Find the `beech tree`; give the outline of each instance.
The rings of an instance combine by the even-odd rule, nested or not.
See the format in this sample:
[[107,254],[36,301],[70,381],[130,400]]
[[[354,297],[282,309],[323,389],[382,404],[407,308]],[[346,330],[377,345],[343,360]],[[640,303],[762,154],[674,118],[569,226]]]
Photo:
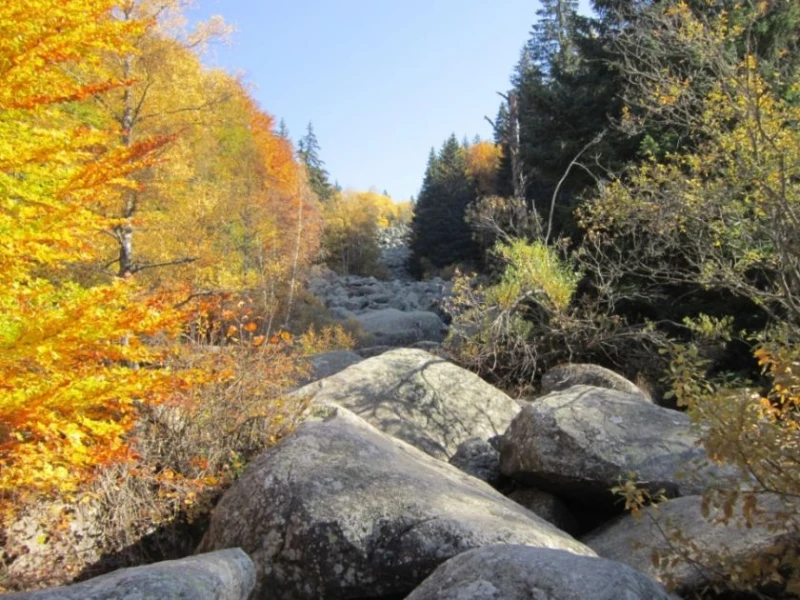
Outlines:
[[[185,31],[182,11],[185,0],[134,0],[121,4],[113,15],[123,23],[130,21],[146,21],[153,24],[131,39],[132,48],[124,55],[118,53],[108,56],[107,68],[111,69],[120,80],[130,82],[127,86],[108,96],[96,98],[99,104],[120,128],[122,145],[129,146],[144,138],[159,137],[166,142],[173,141],[179,133],[211,114],[210,108],[224,101],[226,97],[214,84],[214,78],[205,78],[199,59],[192,53],[214,39],[224,37],[230,30],[218,16],[198,25],[190,32]],[[127,191],[120,205],[109,216],[118,219],[110,232],[116,243],[115,258],[117,276],[124,277],[144,270],[194,261],[198,257],[180,254],[163,258],[145,245],[137,249],[134,239],[138,221],[149,214],[162,212],[164,204],[172,200],[168,197],[178,190],[173,177],[158,180],[159,171],[148,170],[136,175],[141,186]],[[183,88],[179,96],[174,93],[174,81],[181,81]],[[179,165],[182,161],[169,161],[165,164]]]
[[120,22],[112,17],[117,5],[113,0],[38,0],[33,3],[12,1],[0,5],[0,234],[4,242],[0,246],[0,511],[5,511],[29,493],[73,492],[78,484],[93,476],[96,467],[127,455],[122,435],[130,427],[133,401],[159,398],[175,386],[185,385],[191,374],[178,375],[167,369],[135,370],[128,366],[141,363],[164,364],[165,355],[141,342],[143,336],[176,333],[180,315],[172,309],[170,297],[144,294],[132,281],[117,280],[103,285],[87,286],[74,278],[73,264],[97,260],[99,252],[98,233],[115,225],[97,210],[114,206],[127,191],[136,187],[131,175],[150,164],[161,140],[122,144],[120,128],[86,124],[87,98],[126,86],[105,67],[105,57],[133,51],[129,40],[146,29],[147,23],[139,21]]

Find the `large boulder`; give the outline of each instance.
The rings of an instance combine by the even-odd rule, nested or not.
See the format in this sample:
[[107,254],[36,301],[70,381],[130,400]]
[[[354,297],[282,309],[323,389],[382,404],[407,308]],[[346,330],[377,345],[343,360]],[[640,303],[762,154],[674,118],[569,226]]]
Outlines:
[[355,320],[360,324],[363,331],[370,336],[372,345],[406,346],[424,340],[440,342],[444,340],[447,328],[439,316],[432,312],[422,311],[404,312],[395,308],[387,308],[362,313],[356,316]]
[[167,561],[139,567],[123,569],[66,587],[4,595],[3,599],[14,600],[140,600],[152,598],[162,600],[248,600],[255,584],[255,568],[252,560],[239,547],[177,560]]
[[403,597],[444,561],[466,550],[487,545],[512,543],[559,549],[593,557],[591,550],[481,482],[395,438],[384,434],[349,412],[340,408],[319,406],[316,415],[300,425],[292,435],[254,461],[225,494],[213,513],[209,529],[198,551],[237,546],[250,553],[257,566],[256,598],[290,599]]
[[577,555],[564,551],[516,545],[481,547],[459,555],[446,562],[409,595],[406,600],[647,600],[669,600],[670,596],[659,583],[623,564],[604,559]]
[[446,460],[453,456],[461,443],[472,437],[487,439],[504,432],[520,409],[516,402],[472,373],[425,351],[412,349],[396,349],[365,360],[323,380],[305,386],[294,393],[311,397],[318,403],[331,402],[345,407],[363,418],[379,429],[403,440],[438,458]]
[[648,403],[652,402],[651,398],[635,384],[624,377],[606,368],[596,365],[575,363],[560,365],[551,369],[544,374],[541,381],[541,394],[547,394],[554,391],[565,390],[575,385],[585,385],[615,390],[630,394]]
[[714,464],[700,444],[699,433],[685,414],[643,402],[639,398],[614,390],[585,386],[574,386],[564,391],[551,393],[526,406],[514,420],[505,435],[501,459],[501,472],[530,487],[539,488],[569,499],[594,506],[610,505],[612,500],[609,490],[633,472],[641,484],[653,492],[663,489],[669,497],[701,493],[710,478],[734,474]]
[[[699,495],[678,498],[659,504],[657,508],[645,508],[645,514],[637,518],[625,515],[586,536],[583,541],[595,549],[600,556],[627,564],[661,581],[671,584],[680,593],[690,594],[712,583],[723,583],[743,568],[744,572],[757,573],[745,567],[754,560],[763,561],[761,566],[766,566],[800,544],[799,527],[800,504],[795,499],[790,503],[773,495],[758,495],[755,506],[763,513],[752,517],[749,525],[743,515],[744,502],[736,503],[726,525],[724,511],[718,508],[710,508],[707,517],[703,516],[703,499]],[[770,568],[767,573],[775,572]]]

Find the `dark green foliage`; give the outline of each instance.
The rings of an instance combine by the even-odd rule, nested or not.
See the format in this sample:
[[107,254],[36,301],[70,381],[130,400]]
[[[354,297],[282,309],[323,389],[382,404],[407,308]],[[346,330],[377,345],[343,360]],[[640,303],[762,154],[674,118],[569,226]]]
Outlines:
[[[621,80],[611,64],[612,55],[607,41],[612,29],[603,21],[578,16],[574,0],[546,0],[538,12],[539,20],[534,26],[512,75],[512,94],[517,98],[519,110],[520,156],[526,181],[525,193],[530,210],[537,210],[545,222],[549,219],[552,197],[562,176],[567,175],[561,185],[554,209],[554,234],[579,235],[572,213],[581,194],[590,189],[611,170],[616,170],[636,155],[638,142],[615,130],[614,123],[621,115]],[[508,109],[504,103],[495,122],[496,140],[504,145],[504,158],[500,175],[500,193],[511,195]],[[580,164],[570,166],[582,151]],[[592,143],[602,131],[604,137],[598,142]]]
[[335,188],[330,184],[328,172],[324,168],[324,163],[319,156],[319,144],[313,129],[312,123],[308,123],[306,135],[298,141],[298,156],[301,161],[307,168],[310,186],[317,195],[321,201],[325,202],[329,201],[335,192]]
[[426,264],[439,268],[455,263],[474,262],[480,258],[478,246],[472,238],[472,231],[464,219],[466,209],[476,198],[476,192],[467,175],[464,149],[453,134],[444,144],[438,155],[432,149],[430,154],[422,188],[416,203],[414,218],[412,222],[411,258],[410,265],[412,273],[419,278],[424,273]]

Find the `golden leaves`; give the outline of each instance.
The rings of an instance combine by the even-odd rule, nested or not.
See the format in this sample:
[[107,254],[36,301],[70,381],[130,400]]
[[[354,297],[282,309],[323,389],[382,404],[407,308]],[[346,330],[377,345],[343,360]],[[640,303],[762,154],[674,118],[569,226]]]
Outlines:
[[[162,354],[137,342],[137,336],[173,333],[181,314],[168,308],[173,301],[158,294],[142,295],[135,283],[123,280],[90,287],[72,279],[67,265],[98,258],[94,241],[109,222],[95,211],[96,207],[113,200],[129,174],[147,164],[162,141],[155,139],[125,148],[119,146],[118,130],[93,128],[80,121],[86,115],[64,102],[103,92],[120,84],[99,68],[100,55],[131,48],[125,36],[139,30],[140,24],[120,24],[110,17],[114,2],[36,0],[22,3],[17,0],[0,5],[0,32],[8,30],[10,18],[18,28],[13,36],[0,35],[0,235],[0,382],[0,422],[7,433],[0,441],[0,486],[5,504],[28,491],[68,493],[93,475],[97,466],[123,458],[128,451],[122,439],[131,426],[130,407],[134,400],[151,399],[180,384],[181,377],[166,370],[136,371],[133,365],[161,363]],[[92,75],[86,79],[73,77],[81,68]]]

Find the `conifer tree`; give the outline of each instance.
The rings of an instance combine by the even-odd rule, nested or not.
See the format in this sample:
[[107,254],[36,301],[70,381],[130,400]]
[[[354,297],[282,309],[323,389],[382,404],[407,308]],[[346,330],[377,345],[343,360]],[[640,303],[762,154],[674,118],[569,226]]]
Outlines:
[[305,136],[298,141],[298,156],[300,160],[307,168],[310,186],[317,195],[321,201],[326,202],[332,198],[335,190],[329,180],[329,175],[324,166],[325,164],[319,156],[319,144],[311,122],[309,122]]
[[465,220],[466,209],[477,197],[467,174],[464,150],[455,136],[451,135],[437,154],[431,150],[422,187],[415,206],[414,218],[412,222],[411,267],[413,275],[422,276],[426,264],[439,268],[455,263],[476,261],[479,257],[478,247],[472,238],[472,232]]

